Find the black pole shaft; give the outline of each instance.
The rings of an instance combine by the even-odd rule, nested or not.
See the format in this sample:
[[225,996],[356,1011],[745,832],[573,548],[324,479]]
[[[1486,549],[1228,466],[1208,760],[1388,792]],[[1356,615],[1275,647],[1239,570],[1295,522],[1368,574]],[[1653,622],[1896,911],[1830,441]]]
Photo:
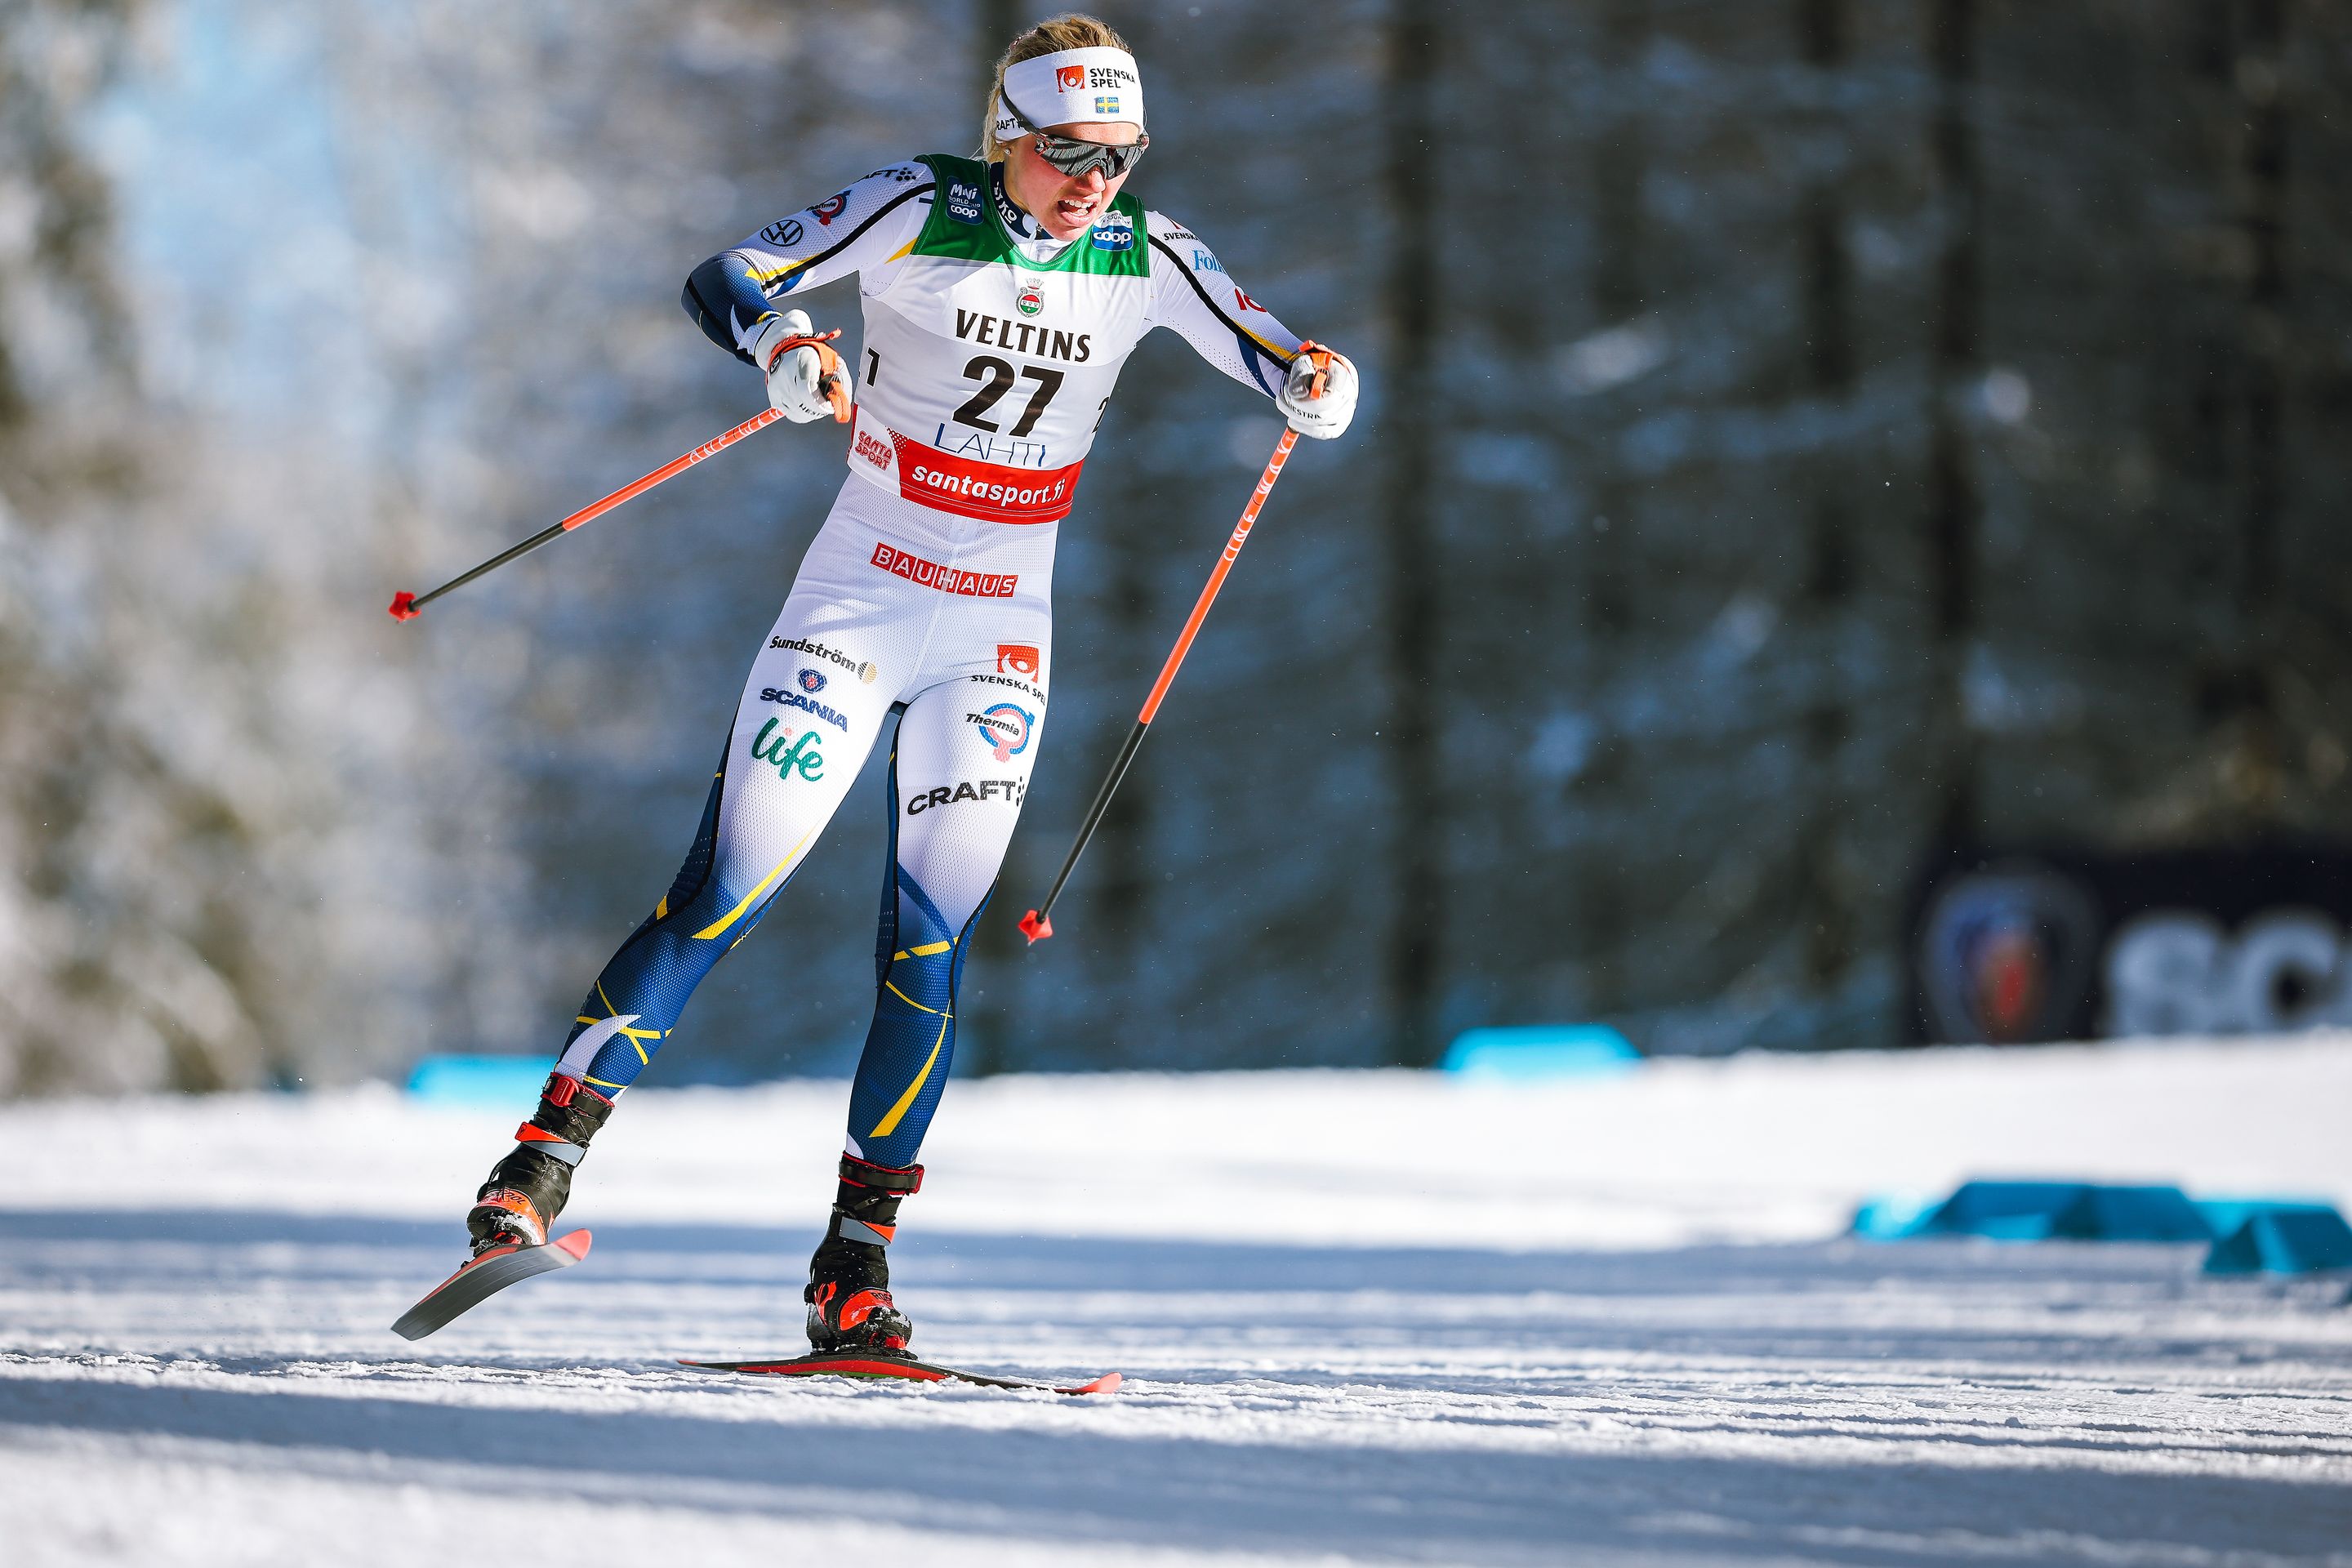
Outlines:
[[435,599],[557,538],[565,531],[564,524],[559,522],[416,598],[411,603],[410,609],[419,609]]
[[1148,722],[1139,720],[1129,733],[1087,813],[1073,847],[1045,898],[1035,912],[1041,921],[1047,916],[1104,816],[1111,799],[1129,768],[1150,726]]

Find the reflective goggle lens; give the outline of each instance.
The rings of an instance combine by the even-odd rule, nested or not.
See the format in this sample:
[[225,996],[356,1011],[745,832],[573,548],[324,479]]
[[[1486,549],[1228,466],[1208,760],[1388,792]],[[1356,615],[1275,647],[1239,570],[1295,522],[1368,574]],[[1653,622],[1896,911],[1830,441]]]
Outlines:
[[1133,144],[1113,145],[1060,138],[1040,132],[1034,134],[1039,153],[1046,162],[1066,175],[1078,176],[1097,168],[1102,169],[1107,179],[1118,178],[1136,163],[1149,145],[1149,135],[1141,136]]

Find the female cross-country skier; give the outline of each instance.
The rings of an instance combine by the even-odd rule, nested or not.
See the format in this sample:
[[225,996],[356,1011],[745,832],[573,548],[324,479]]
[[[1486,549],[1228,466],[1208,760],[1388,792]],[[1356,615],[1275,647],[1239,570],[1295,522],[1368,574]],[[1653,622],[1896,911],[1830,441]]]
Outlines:
[[[698,266],[682,302],[711,340],[764,373],[771,405],[794,422],[849,417],[847,381],[857,386],[845,480],[751,671],[690,850],[670,889],[597,976],[517,1148],[497,1163],[467,1218],[475,1251],[545,1244],[579,1162],[622,1093],[671,1034],[694,987],[754,925],[813,847],[892,713],[898,716],[888,781],[892,831],[877,952],[877,1003],[854,1082],[836,1197],[805,1291],[808,1335],[819,1352],[906,1352],[913,1326],[889,1296],[887,1255],[900,1202],[922,1183],[916,1156],[950,1073],[959,973],[1025,796],[1054,680],[1049,584],[1058,523],[1071,510],[1082,464],[1121,369],[1146,331],[1168,325],[1228,375],[1270,398],[1302,436],[1338,437],[1351,421],[1358,380],[1347,361],[1299,340],[1236,285],[1200,237],[1122,192],[1149,140],[1138,64],[1111,27],[1087,16],[1064,16],[1019,36],[997,67],[979,160],[935,153],[878,170]],[[862,363],[848,367],[784,300],[855,273],[864,305]]]

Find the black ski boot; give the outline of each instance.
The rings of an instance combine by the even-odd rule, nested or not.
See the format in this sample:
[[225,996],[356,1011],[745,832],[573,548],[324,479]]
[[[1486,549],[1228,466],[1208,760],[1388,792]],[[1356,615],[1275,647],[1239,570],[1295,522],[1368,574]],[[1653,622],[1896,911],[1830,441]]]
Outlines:
[[551,1072],[534,1116],[517,1130],[518,1146],[495,1165],[467,1218],[475,1256],[509,1245],[539,1246],[547,1243],[549,1228],[567,1202],[572,1172],[584,1154],[590,1140],[612,1112],[614,1102],[576,1079]]
[[898,1206],[903,1197],[920,1190],[923,1167],[892,1168],[845,1154],[840,1161],[838,1189],[825,1238],[813,1256],[805,1295],[808,1339],[819,1352],[860,1352],[906,1356],[913,1330],[910,1321],[895,1306],[890,1295],[887,1247],[895,1233]]

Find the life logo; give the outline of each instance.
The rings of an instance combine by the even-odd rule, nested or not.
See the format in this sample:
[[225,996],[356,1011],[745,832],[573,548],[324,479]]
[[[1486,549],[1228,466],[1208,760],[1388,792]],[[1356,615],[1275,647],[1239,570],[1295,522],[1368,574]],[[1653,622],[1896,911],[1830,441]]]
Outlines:
[[803,668],[797,673],[797,682],[803,690],[812,694],[822,691],[827,684],[827,677],[822,672],[813,668]]
[[811,783],[822,779],[823,763],[817,731],[813,729],[801,730],[797,734],[773,716],[767,721],[755,738],[751,752],[754,760],[773,764],[780,778],[789,782],[795,774]]
[[1057,67],[1056,77],[1057,92],[1066,94],[1085,89],[1087,79],[1086,68],[1082,66]]
[[980,729],[983,738],[992,747],[995,760],[1003,763],[1025,751],[1030,743],[1035,720],[1030,712],[1011,702],[999,702],[978,712],[966,714],[967,721]]
[[845,189],[813,207],[811,211],[820,225],[829,226],[831,223],[845,211],[850,193]]
[[1010,672],[1034,679],[1038,678],[1041,663],[1040,648],[1031,645],[996,645],[996,668],[999,674]]

